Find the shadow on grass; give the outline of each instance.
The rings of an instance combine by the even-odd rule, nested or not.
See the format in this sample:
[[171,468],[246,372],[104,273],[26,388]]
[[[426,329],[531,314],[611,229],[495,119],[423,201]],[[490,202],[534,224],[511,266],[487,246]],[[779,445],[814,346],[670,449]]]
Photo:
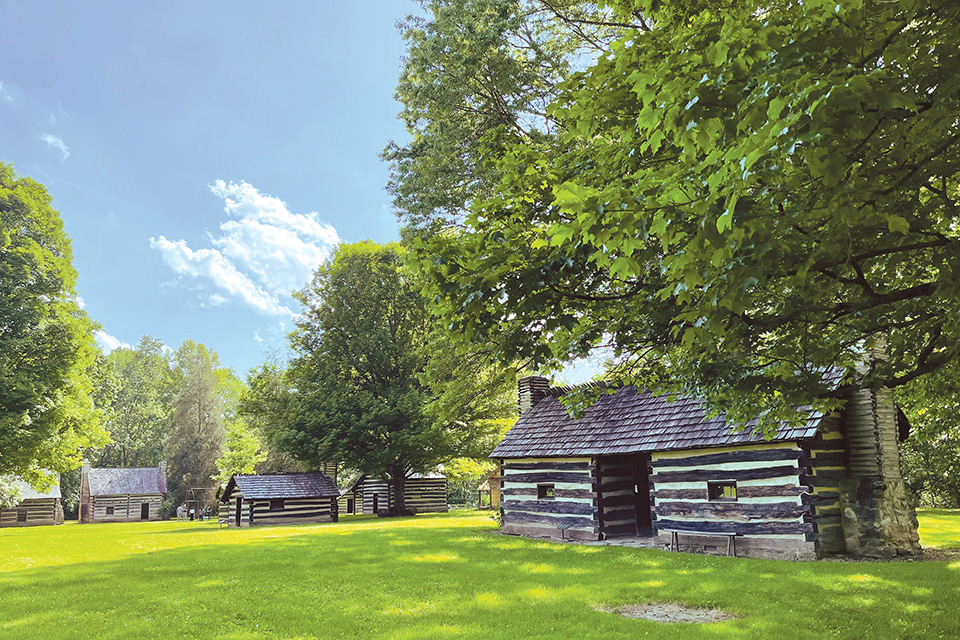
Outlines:
[[[194,546],[139,553],[122,559],[0,572],[0,638],[134,637],[303,638],[632,638],[649,635],[660,638],[960,637],[960,566],[943,563],[793,563],[672,554],[652,550],[569,545],[492,534],[483,519],[457,516],[390,520],[366,519],[320,526],[243,529],[201,531]],[[594,610],[599,605],[618,605],[649,601],[669,601],[733,611],[743,618],[705,626],[667,625],[624,618]],[[144,532],[154,536],[180,533],[173,530]]]

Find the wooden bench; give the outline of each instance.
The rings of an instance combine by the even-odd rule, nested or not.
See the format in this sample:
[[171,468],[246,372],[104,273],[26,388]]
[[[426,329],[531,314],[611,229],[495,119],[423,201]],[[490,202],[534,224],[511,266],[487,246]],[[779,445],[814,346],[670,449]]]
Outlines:
[[671,534],[670,551],[679,551],[679,543],[678,534],[690,535],[720,537],[727,537],[727,555],[736,557],[736,538],[739,534],[735,532],[708,532],[684,529],[664,529],[662,528],[658,531]]

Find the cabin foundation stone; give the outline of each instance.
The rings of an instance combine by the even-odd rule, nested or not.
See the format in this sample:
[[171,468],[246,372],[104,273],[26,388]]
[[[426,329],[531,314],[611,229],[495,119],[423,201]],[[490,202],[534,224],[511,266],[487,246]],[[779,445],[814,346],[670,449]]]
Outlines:
[[841,483],[841,502],[843,526],[847,552],[854,555],[870,557],[889,557],[919,553],[921,549],[917,530],[918,524],[913,497],[903,480],[898,478],[867,477],[850,479]]

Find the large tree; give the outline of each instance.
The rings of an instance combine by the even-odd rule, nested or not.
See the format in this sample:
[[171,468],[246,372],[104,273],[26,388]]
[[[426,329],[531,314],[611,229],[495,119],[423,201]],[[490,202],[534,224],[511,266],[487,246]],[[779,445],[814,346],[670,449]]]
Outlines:
[[92,452],[92,459],[96,466],[111,467],[145,467],[156,466],[163,456],[163,443],[169,425],[174,391],[174,375],[161,342],[149,336],[142,336],[136,348],[115,350],[106,357],[113,375],[102,377],[103,384],[113,384],[117,387],[107,410],[104,424],[111,437],[111,442],[101,450]]
[[[955,361],[960,350],[960,327],[949,320],[960,312],[960,247],[956,226],[960,153],[960,51],[956,46],[960,15],[951,0],[871,0],[739,2],[645,0],[609,3],[627,32],[586,70],[568,74],[546,111],[560,134],[546,141],[521,138],[474,160],[494,167],[497,183],[479,190],[463,230],[423,237],[416,246],[453,332],[498,345],[504,358],[526,357],[549,369],[602,344],[613,344],[619,375],[658,389],[699,394],[740,422],[761,414],[761,428],[803,418],[794,408],[811,402],[824,410],[838,405],[837,391],[823,383],[823,368],[867,366],[858,384],[897,387]],[[419,144],[444,125],[426,117],[409,123]],[[414,40],[412,47],[442,65],[441,54]],[[865,362],[865,353],[879,349],[886,355]]]
[[218,472],[216,461],[221,455],[225,437],[225,419],[233,413],[240,383],[229,369],[222,368],[217,354],[204,346],[191,340],[186,340],[173,355],[176,391],[173,397],[171,423],[165,444],[165,448],[169,463],[169,503],[175,505],[193,497],[191,489],[208,489],[214,486]]
[[[486,401],[477,384],[496,398],[503,394],[504,377],[491,376],[485,379],[463,361],[459,370],[451,358],[442,376],[428,366],[440,347],[431,337],[431,321],[412,273],[404,267],[399,246],[364,243],[341,245],[331,261],[319,267],[311,283],[298,296],[304,308],[291,341],[298,356],[291,364],[289,378],[293,392],[288,405],[286,421],[272,433],[275,442],[313,468],[332,460],[387,480],[394,492],[393,513],[405,514],[404,483],[411,473],[429,471],[441,463],[474,448],[473,442],[495,427],[494,419],[504,409]],[[453,416],[429,385],[445,376],[461,376],[475,385],[473,392],[456,391],[461,403]]]
[[[92,337],[95,327],[77,303],[71,245],[60,218],[43,186],[27,177],[19,177],[11,166],[0,162],[0,474],[18,474],[40,488],[52,480],[42,470],[65,471],[78,465],[84,448],[100,444],[107,438],[99,425],[99,413],[93,403],[91,373],[96,365],[97,351]],[[0,486],[0,501],[7,493]]]

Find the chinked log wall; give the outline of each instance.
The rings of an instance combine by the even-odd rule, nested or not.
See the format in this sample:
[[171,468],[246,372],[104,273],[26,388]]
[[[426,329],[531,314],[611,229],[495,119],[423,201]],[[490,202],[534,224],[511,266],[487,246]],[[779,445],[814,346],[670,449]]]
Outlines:
[[418,513],[435,513],[448,511],[447,500],[447,483],[446,478],[408,478],[405,483],[404,495],[406,508],[414,510]]
[[[363,502],[362,513],[366,515],[374,515],[377,511],[389,509],[389,499],[390,493],[387,483],[383,481],[372,479],[367,479],[362,484],[362,500]],[[377,506],[376,511],[374,508],[374,495],[377,495]]]
[[[288,499],[283,500],[283,510],[270,511],[270,500],[252,500],[253,510],[253,525],[301,524],[336,521],[338,512],[336,498],[325,497]],[[249,503],[245,503],[244,508],[249,513]]]
[[846,552],[846,546],[842,523],[842,517],[840,505],[840,483],[847,475],[847,454],[844,436],[840,428],[839,420],[835,416],[824,419],[819,429],[816,439],[802,443],[804,457],[802,461],[806,468],[806,484],[810,486],[812,491],[804,499],[811,509],[816,531],[815,543],[818,556]]
[[[809,558],[814,556],[816,527],[812,509],[805,497],[810,493],[803,449],[795,442],[703,450],[653,453],[652,460],[651,488],[653,499],[653,524],[663,543],[669,542],[669,534],[663,533],[662,529],[679,529],[707,533],[737,533],[737,551],[750,555],[765,555]],[[680,535],[681,547],[690,550],[725,549],[725,538]],[[736,481],[737,501],[708,500],[707,481]]]
[[[0,508],[0,527],[16,527],[46,525],[56,525],[56,499],[52,498],[40,499],[26,499],[13,508]],[[18,514],[21,510],[26,512],[26,521],[18,523]]]
[[[142,504],[149,503],[149,520],[160,520],[160,511],[163,499],[162,494],[130,495],[100,495],[91,497],[91,511],[92,517],[90,522],[115,522],[138,521],[142,520],[141,515]],[[107,515],[107,507],[113,507],[113,515]]]
[[[354,515],[362,512],[362,492],[355,490],[344,494],[338,499],[338,510],[340,515]],[[353,500],[353,510],[348,509],[350,505],[348,500]]]
[[[283,510],[270,511],[270,500],[259,499],[255,500],[243,500],[241,507],[240,527],[267,525],[292,524],[303,524],[336,521],[338,516],[337,499],[326,497],[318,498],[288,498],[283,500]],[[231,493],[227,502],[220,505],[219,517],[227,520],[228,527],[236,527],[236,502],[243,494],[235,488]],[[252,525],[250,518],[252,512],[253,518]]]
[[[591,458],[581,458],[545,459],[513,459],[505,461],[502,467],[503,486],[501,508],[503,512],[503,533],[524,535],[597,540],[600,531],[598,522],[596,500],[596,472]],[[538,485],[553,485],[553,499],[538,499]]]

